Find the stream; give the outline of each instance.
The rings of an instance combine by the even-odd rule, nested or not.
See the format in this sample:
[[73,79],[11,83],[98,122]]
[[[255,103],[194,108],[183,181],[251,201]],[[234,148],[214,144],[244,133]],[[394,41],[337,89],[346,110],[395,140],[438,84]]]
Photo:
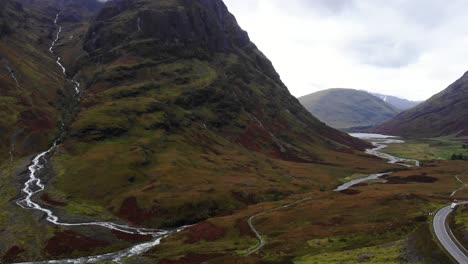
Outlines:
[[[129,248],[120,251],[94,256],[88,256],[74,259],[52,260],[25,262],[20,264],[60,264],[71,263],[75,264],[90,263],[94,263],[106,261],[113,261],[119,263],[125,258],[140,255],[146,252],[160,243],[163,238],[169,235],[183,230],[185,227],[172,230],[167,230],[131,227],[126,225],[109,222],[93,222],[71,223],[62,222],[51,210],[43,207],[32,200],[33,196],[43,191],[45,187],[38,175],[45,167],[50,157],[59,146],[59,140],[58,138],[48,150],[37,155],[33,158],[32,163],[28,168],[29,174],[28,180],[25,182],[21,192],[23,196],[15,202],[16,204],[25,209],[38,211],[46,215],[46,220],[54,225],[71,227],[82,226],[97,226],[130,234],[141,235],[149,235],[153,237],[151,241],[135,245]],[[80,83],[73,79],[67,79],[66,73],[66,69],[61,63],[61,57],[57,56],[56,64],[61,68],[66,80],[73,83],[77,98],[79,101],[80,89]],[[56,36],[49,49],[50,53],[55,55],[54,48],[59,39],[63,28],[58,23],[60,12],[55,17],[54,23],[58,29]]]

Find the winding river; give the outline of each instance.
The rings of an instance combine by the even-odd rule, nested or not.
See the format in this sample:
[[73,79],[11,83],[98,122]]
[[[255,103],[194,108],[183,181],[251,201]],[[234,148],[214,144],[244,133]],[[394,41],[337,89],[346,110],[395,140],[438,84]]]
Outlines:
[[[420,166],[420,162],[416,160],[400,158],[381,152],[382,149],[386,148],[389,144],[404,143],[404,141],[396,139],[396,137],[392,136],[376,134],[356,133],[350,135],[358,138],[369,141],[373,144],[374,148],[368,149],[367,148],[366,153],[388,160],[388,163],[401,165],[402,166],[409,167]],[[294,206],[312,199],[312,197],[308,197],[292,203],[284,205],[267,210],[259,212],[251,216],[248,220],[248,224],[252,232],[254,233],[258,240],[258,244],[253,248],[247,251],[244,255],[247,256],[254,254],[264,247],[266,242],[259,231],[255,228],[254,221],[256,218],[271,212],[280,210]],[[373,174],[347,182],[337,187],[334,191],[339,192],[347,189],[355,185],[366,181],[373,180],[392,174],[392,172]]]
[[[94,263],[106,261],[113,261],[120,263],[123,258],[130,257],[143,254],[156,245],[160,244],[161,239],[169,235],[183,230],[185,227],[172,230],[167,230],[143,228],[137,228],[110,222],[93,222],[71,223],[60,221],[59,217],[54,214],[52,210],[45,208],[32,200],[35,195],[43,191],[45,187],[38,175],[46,165],[50,157],[58,147],[60,139],[58,139],[48,150],[41,153],[33,158],[32,163],[28,168],[29,176],[22,189],[22,197],[15,202],[24,209],[34,210],[38,211],[46,215],[46,220],[54,225],[74,227],[79,226],[97,226],[130,234],[141,235],[149,235],[153,237],[151,241],[135,245],[127,249],[115,252],[94,256],[90,256],[73,259],[54,260],[50,260],[30,262],[24,262],[21,264],[62,264],[71,263],[75,264],[90,263]],[[56,64],[61,68],[66,81],[73,83],[77,98],[79,101],[80,89],[80,83],[73,79],[67,79],[66,72],[66,68],[61,63],[61,57],[57,56]],[[59,39],[63,28],[58,23],[60,12],[55,17],[54,23],[58,29],[56,36],[49,49],[50,53],[55,55],[54,48]]]
[[[385,148],[390,144],[399,144],[405,142],[402,140],[396,139],[396,137],[392,136],[377,134],[359,133],[349,134],[354,137],[369,141],[373,144],[374,148],[368,149],[367,148],[366,153],[388,160],[388,163],[395,164],[407,167],[419,167],[421,163],[417,160],[400,158],[380,151]],[[373,180],[392,174],[393,172],[384,173],[372,174],[366,177],[361,178],[350,181],[343,184],[337,187],[334,191],[342,191],[347,189],[357,184],[371,180]]]

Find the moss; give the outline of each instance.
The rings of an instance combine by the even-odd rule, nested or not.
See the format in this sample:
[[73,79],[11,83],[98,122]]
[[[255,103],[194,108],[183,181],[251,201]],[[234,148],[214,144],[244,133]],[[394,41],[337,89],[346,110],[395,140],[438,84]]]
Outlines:
[[64,207],[65,210],[70,213],[78,216],[83,215],[93,217],[97,219],[105,220],[108,219],[112,219],[116,218],[112,216],[107,209],[103,208],[102,206],[88,203],[78,202],[71,202]]

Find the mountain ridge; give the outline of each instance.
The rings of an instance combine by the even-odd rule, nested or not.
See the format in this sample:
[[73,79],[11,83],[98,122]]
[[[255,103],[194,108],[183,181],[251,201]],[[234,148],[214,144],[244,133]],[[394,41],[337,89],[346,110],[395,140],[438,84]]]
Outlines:
[[414,108],[407,111],[403,112],[394,118],[374,129],[374,131],[381,133],[387,133],[409,137],[435,137],[452,135],[461,136],[468,136],[468,122],[466,118],[466,110],[468,106],[468,71],[464,75],[444,90]]
[[335,88],[321,91],[304,96],[299,98],[300,102],[313,114],[324,122],[333,127],[340,129],[366,129],[379,124],[392,117],[396,116],[399,112],[399,110],[375,96],[363,91],[353,89]]
[[375,96],[376,96],[386,102],[403,111],[410,109],[414,107],[423,102],[424,101],[413,101],[395,96],[382,94],[378,93],[368,92],[370,93]]

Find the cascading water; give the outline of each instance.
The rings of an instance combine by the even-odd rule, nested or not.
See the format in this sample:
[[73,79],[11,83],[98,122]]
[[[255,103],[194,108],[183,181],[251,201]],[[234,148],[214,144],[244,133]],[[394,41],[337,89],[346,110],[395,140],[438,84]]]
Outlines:
[[[72,223],[61,222],[59,218],[54,214],[52,210],[43,207],[32,200],[34,195],[44,190],[45,186],[39,177],[39,174],[46,165],[49,157],[59,145],[60,138],[48,150],[41,153],[34,157],[31,164],[28,168],[29,172],[29,178],[25,183],[22,192],[25,196],[19,199],[16,203],[23,208],[43,212],[46,216],[46,220],[54,225],[74,227],[79,226],[97,226],[130,234],[141,235],[149,235],[153,237],[151,241],[139,244],[129,248],[116,252],[94,256],[90,256],[74,259],[52,260],[32,262],[27,262],[22,264],[43,264],[52,263],[57,264],[74,263],[78,264],[85,263],[95,263],[105,261],[114,261],[119,262],[124,258],[130,257],[143,254],[153,247],[159,244],[162,238],[169,235],[183,230],[185,226],[175,230],[167,230],[143,228],[137,228],[110,222],[94,222]],[[56,36],[49,49],[50,53],[54,54],[54,48],[59,39],[62,28],[58,23],[60,13],[58,13],[55,18],[54,22],[58,29]],[[67,80],[73,82],[76,95],[80,95],[80,83],[75,80]],[[61,68],[66,79],[66,69],[60,62],[61,58],[57,56],[56,62]]]

